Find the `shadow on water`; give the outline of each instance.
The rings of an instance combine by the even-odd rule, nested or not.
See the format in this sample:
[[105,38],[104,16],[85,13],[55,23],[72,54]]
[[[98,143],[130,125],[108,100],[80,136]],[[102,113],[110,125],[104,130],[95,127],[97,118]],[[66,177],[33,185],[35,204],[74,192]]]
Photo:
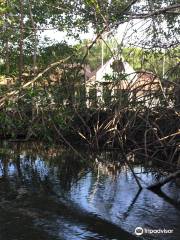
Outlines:
[[[63,239],[67,240],[96,239],[110,240],[114,239],[136,239],[134,232],[135,228],[138,227],[153,229],[174,229],[174,234],[163,236],[159,234],[153,235],[144,234],[140,239],[180,239],[180,211],[172,205],[156,194],[145,189],[139,190],[132,173],[128,168],[121,160],[120,154],[113,152],[105,152],[97,154],[88,152],[83,153],[87,160],[81,160],[70,151],[59,146],[45,146],[41,143],[15,144],[2,143],[0,151],[0,240],[20,240]],[[155,168],[134,163],[133,168],[144,186],[156,180],[159,176],[158,172]],[[164,193],[175,199],[180,198],[179,191],[173,182],[163,187]]]

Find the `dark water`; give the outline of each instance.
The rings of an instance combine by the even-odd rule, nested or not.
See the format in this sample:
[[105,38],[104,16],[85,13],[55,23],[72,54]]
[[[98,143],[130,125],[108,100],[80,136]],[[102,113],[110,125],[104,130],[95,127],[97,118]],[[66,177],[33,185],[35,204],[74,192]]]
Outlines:
[[[156,168],[146,165],[134,164],[133,168],[137,175],[141,180],[143,187],[142,191],[139,190],[132,173],[128,167],[121,160],[121,155],[116,152],[110,153],[100,153],[98,154],[85,152],[81,154],[87,159],[83,160],[72,152],[58,146],[44,147],[41,143],[15,144],[2,143],[0,150],[0,240],[46,240],[61,239],[70,240],[93,239],[113,240],[118,239],[136,239],[134,233],[135,227],[140,227],[148,229],[164,229],[173,230],[173,233],[163,234],[143,234],[140,239],[145,239],[176,240],[180,239],[180,211],[178,206],[174,206],[169,199],[165,199],[146,189],[146,186],[159,179],[159,175]],[[173,182],[163,187],[163,191],[171,199],[176,201],[180,200],[180,188]]]

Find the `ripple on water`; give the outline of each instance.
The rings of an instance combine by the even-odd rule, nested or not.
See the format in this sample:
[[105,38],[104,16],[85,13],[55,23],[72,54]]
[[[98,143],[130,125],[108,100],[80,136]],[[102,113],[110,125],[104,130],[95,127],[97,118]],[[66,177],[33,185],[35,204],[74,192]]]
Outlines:
[[[87,212],[96,214],[96,216],[113,223],[131,233],[133,233],[137,226],[154,229],[174,229],[174,235],[166,235],[164,240],[175,240],[180,239],[180,211],[160,197],[154,193],[144,188],[140,193],[132,172],[127,167],[123,166],[114,167],[113,164],[102,163],[93,168],[86,163],[82,163],[71,153],[61,151],[60,155],[56,154],[56,158],[45,157],[41,154],[30,153],[27,150],[19,155],[14,151],[11,157],[0,155],[1,160],[0,177],[5,180],[0,182],[0,196],[1,206],[4,202],[8,202],[11,208],[21,207],[23,215],[26,212],[32,213],[32,209],[40,215],[32,214],[27,215],[33,219],[34,226],[51,235],[55,239],[69,240],[94,239],[112,240],[112,237],[103,236],[82,221],[77,221],[78,218],[70,212],[67,214],[66,209],[62,210],[61,207],[66,206],[71,209],[75,209],[80,212]],[[135,166],[134,170],[141,179],[144,187],[156,181],[153,172],[148,171],[142,166]],[[180,199],[180,192],[173,182],[163,187],[163,191],[172,198],[176,199]],[[164,236],[160,235],[149,236],[145,234],[144,239],[157,239],[162,240]],[[38,202],[38,195],[43,199],[50,199],[49,202],[44,201]],[[16,218],[8,220],[12,226]],[[57,205],[61,210],[56,211]],[[51,153],[57,151],[57,149],[53,149]],[[12,192],[14,197],[9,197]],[[52,207],[47,206],[52,203]],[[55,201],[56,207],[53,204]],[[49,207],[49,210],[45,209]]]

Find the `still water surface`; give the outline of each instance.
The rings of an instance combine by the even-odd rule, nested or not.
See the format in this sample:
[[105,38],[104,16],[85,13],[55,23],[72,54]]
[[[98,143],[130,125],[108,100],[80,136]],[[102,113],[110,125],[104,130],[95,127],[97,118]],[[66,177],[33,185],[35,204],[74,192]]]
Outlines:
[[[139,239],[180,240],[180,210],[172,205],[156,194],[146,189],[146,186],[159,179],[159,175],[154,167],[136,164],[133,167],[143,186],[143,190],[139,191],[138,187],[130,170],[121,160],[120,154],[107,152],[98,154],[86,152],[82,153],[86,160],[83,160],[70,151],[57,146],[45,147],[41,143],[15,144],[2,143],[0,149],[0,240],[41,240],[57,239],[72,240],[91,239],[116,240],[137,239],[134,235],[134,231],[136,227],[140,227],[150,229],[171,229],[175,232],[172,234],[158,234],[154,235],[146,234],[142,235]],[[180,200],[180,188],[173,182],[163,187],[163,191],[170,197],[175,200]]]

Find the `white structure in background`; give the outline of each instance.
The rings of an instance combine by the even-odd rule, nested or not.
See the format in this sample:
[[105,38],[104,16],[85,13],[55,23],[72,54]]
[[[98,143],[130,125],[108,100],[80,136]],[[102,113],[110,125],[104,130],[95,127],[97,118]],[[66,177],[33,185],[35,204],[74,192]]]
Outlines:
[[[117,75],[121,73],[124,74],[126,76],[125,79],[122,79],[120,80],[122,84],[124,87],[125,89],[125,85],[132,84],[136,81],[137,77],[137,74],[136,74],[134,69],[130,66],[128,62],[125,62],[123,56],[116,58],[113,57],[95,71],[86,83],[86,86],[87,96],[89,96],[89,92],[92,87],[93,89],[93,86],[96,86],[97,96],[97,100],[101,102],[103,102],[103,86],[106,84],[113,84],[113,75],[114,76],[119,76]],[[116,63],[117,63],[117,71],[114,69],[113,64]],[[113,97],[115,88],[112,88],[112,92],[111,94]],[[90,103],[89,100],[88,100],[87,104],[89,107]],[[109,79],[108,81],[107,76],[111,78],[112,78],[110,81]]]
[[105,81],[106,81],[106,75],[113,76],[115,72],[112,67],[114,61],[122,61],[123,67],[123,71],[121,72],[128,76],[126,78],[130,81],[135,81],[136,77],[136,75],[135,71],[129,64],[129,63],[124,61],[123,57],[116,59],[112,57],[112,58],[105,63],[102,67],[97,70],[96,75],[96,81],[102,83]]
[[[139,71],[138,73],[130,66],[128,62],[124,61],[123,57],[116,58],[112,58],[109,60],[95,71],[91,73],[86,83],[87,104],[88,108],[94,105],[93,100],[94,95],[97,103],[104,103],[105,101],[104,97],[105,97],[104,93],[109,90],[108,97],[112,100],[123,96],[122,101],[124,97],[130,97],[131,100],[143,105],[147,107],[153,107],[157,106],[160,102],[158,95],[156,98],[157,93],[161,93],[162,88],[160,81],[155,74],[147,71]],[[92,90],[93,92],[93,97],[92,94]]]

